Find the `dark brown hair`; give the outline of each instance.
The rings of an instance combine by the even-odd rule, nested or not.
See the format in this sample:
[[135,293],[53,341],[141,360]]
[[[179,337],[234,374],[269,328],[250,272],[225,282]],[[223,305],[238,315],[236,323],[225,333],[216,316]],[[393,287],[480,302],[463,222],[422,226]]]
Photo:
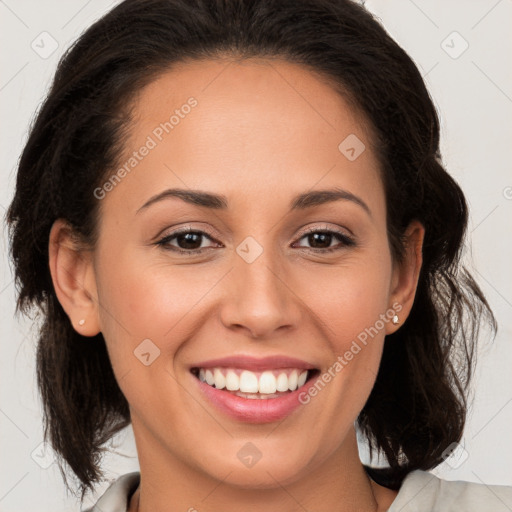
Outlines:
[[176,63],[194,59],[215,59],[223,56],[281,58],[307,67],[332,81],[350,99],[372,128],[386,195],[388,235],[394,260],[399,261],[403,253],[402,232],[413,218],[420,221],[426,229],[422,267],[415,301],[409,318],[396,333],[387,337],[376,383],[357,421],[373,448],[385,454],[390,467],[381,471],[366,469],[381,484],[397,489],[406,475],[414,469],[430,469],[441,463],[446,446],[461,439],[466,417],[468,384],[474,363],[474,351],[482,315],[495,327],[493,314],[475,281],[459,262],[467,224],[467,206],[461,189],[443,168],[439,151],[439,120],[418,68],[367,10],[350,0],[126,0],[90,27],[62,57],[51,88],[33,124],[19,163],[15,194],[8,215],[18,291],[18,309],[27,313],[34,305],[43,313],[36,360],[38,381],[44,407],[45,435],[62,459],[74,471],[83,492],[101,479],[100,462],[105,443],[130,422],[128,405],[116,382],[101,333],[86,343],[74,329],[56,297],[48,266],[48,240],[51,226],[58,217],[67,220],[81,238],[94,246],[97,234],[98,201],[93,192],[117,166],[130,125],[130,105],[141,88]]

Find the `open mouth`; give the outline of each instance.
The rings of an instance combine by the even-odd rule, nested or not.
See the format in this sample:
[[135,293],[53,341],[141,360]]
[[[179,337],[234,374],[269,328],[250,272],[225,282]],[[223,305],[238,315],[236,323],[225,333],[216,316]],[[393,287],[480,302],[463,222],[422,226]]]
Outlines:
[[239,397],[249,399],[270,399],[279,398],[292,393],[303,386],[310,380],[319,374],[319,370],[315,369],[282,368],[259,371],[251,371],[246,369],[218,367],[204,368],[191,368],[191,373],[202,382],[215,389],[224,391]]

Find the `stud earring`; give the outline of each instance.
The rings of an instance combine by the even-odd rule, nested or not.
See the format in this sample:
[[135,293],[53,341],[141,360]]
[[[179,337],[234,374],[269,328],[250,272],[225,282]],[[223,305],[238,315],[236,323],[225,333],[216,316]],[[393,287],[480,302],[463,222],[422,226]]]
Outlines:
[[392,319],[392,323],[395,325],[397,325],[399,323],[399,319],[398,315],[395,314]]
[[78,323],[81,327],[82,326],[85,324],[85,319],[80,319]]

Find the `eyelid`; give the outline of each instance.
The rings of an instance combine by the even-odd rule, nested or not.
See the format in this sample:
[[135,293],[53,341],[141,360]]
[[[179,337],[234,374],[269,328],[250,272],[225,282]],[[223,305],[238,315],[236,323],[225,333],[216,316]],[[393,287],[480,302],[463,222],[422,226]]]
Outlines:
[[[325,224],[321,227],[317,226],[310,227],[300,232],[297,238],[301,238],[306,235],[312,233],[325,231],[334,232],[348,238],[355,238],[355,236],[349,228],[333,227]],[[348,233],[344,233],[342,230],[346,231]]]
[[303,249],[317,255],[326,255],[330,253],[334,253],[350,247],[357,247],[356,238],[350,230],[346,229],[350,234],[345,233],[339,227],[335,228],[326,226],[322,227],[314,226],[302,231],[297,237],[295,244],[300,243],[300,240],[312,233],[327,233],[333,236],[338,236],[340,244],[336,246],[322,249],[305,247],[299,245],[297,249]]
[[[183,249],[171,245],[169,241],[185,233],[197,233],[213,242],[222,246],[224,245],[216,239],[216,235],[213,234],[209,228],[195,228],[189,225],[178,229],[168,234],[159,235],[158,239],[154,244],[172,252],[193,256],[201,254],[206,250],[214,247],[202,247],[195,249]],[[340,239],[341,248],[337,246],[321,249],[298,246],[299,249],[305,249],[310,251],[315,254],[329,253],[341,250],[344,248],[356,245],[355,237],[349,229],[343,228],[351,234],[344,233],[340,227],[335,228],[324,225],[323,227],[317,226],[311,226],[299,233],[292,245],[296,244],[310,233],[327,233],[333,235],[337,235]]]
[[179,227],[174,230],[167,233],[167,231],[172,228],[167,228],[161,231],[155,238],[156,241],[161,240],[167,238],[176,236],[182,234],[191,232],[196,233],[202,233],[208,235],[209,238],[219,243],[217,239],[217,234],[212,231],[209,227],[195,227],[188,225]]
[[[166,234],[164,230],[155,237],[157,240],[160,239],[178,235],[189,232],[195,232],[204,233],[210,237],[213,240],[220,243],[217,239],[217,235],[208,227],[204,227],[196,228],[188,225]],[[334,228],[325,224],[322,226],[312,226],[300,231],[297,237],[299,239],[310,233],[315,233],[321,231],[331,231],[347,237],[354,237],[352,231],[347,228],[342,228],[348,232],[348,234],[345,233],[338,228]]]

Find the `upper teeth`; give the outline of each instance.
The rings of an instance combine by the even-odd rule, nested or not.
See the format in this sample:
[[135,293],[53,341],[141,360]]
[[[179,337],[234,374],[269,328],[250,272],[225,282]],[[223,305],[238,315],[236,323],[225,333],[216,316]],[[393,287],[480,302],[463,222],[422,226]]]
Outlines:
[[230,391],[239,391],[243,393],[252,393],[273,394],[277,392],[293,391],[300,387],[306,382],[308,371],[296,369],[288,370],[278,370],[259,372],[254,372],[247,370],[219,368],[211,368],[205,369],[201,368],[199,371],[199,379],[204,382],[219,389],[226,389]]

